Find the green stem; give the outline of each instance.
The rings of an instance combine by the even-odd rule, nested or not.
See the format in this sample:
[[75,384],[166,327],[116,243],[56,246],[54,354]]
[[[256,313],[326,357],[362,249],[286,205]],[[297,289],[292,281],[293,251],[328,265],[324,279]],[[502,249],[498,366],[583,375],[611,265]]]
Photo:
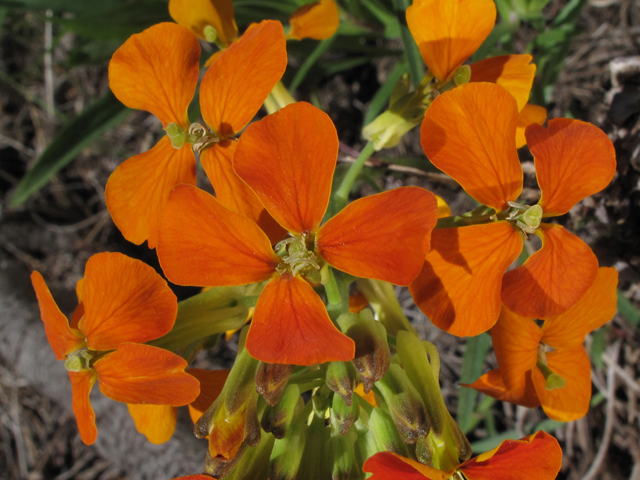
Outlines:
[[342,209],[346,204],[349,194],[354,183],[365,163],[375,151],[375,147],[373,142],[369,141],[360,153],[355,161],[349,169],[336,193],[336,197],[338,204],[338,211]]
[[304,79],[311,68],[324,53],[329,49],[336,39],[335,35],[325,40],[321,41],[311,54],[307,58],[299,68],[289,87],[289,92],[295,92]]

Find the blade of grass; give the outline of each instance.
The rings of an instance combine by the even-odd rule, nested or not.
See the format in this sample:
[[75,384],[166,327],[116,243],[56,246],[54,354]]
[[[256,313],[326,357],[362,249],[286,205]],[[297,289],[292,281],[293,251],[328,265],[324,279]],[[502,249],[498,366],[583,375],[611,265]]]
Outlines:
[[623,317],[632,325],[636,327],[640,326],[640,313],[630,300],[625,297],[622,291],[618,289],[617,294],[617,307],[619,314]]
[[336,36],[334,36],[328,39],[321,41],[314,50],[307,58],[300,67],[296,73],[289,87],[291,93],[295,92],[304,79],[307,74],[312,67],[318,60],[331,46],[335,40]]
[[367,111],[362,125],[366,125],[372,122],[385,107],[396,84],[400,79],[408,70],[408,65],[404,62],[399,62],[394,67],[381,87],[374,96]]
[[380,3],[375,0],[362,0],[362,4],[385,26],[385,32],[384,34],[386,38],[399,38],[401,35],[401,26],[396,16],[386,10]]
[[409,66],[409,70],[411,74],[411,82],[414,88],[418,86],[424,76],[423,60],[418,47],[411,34],[407,25],[406,18],[406,10],[409,5],[409,0],[393,0],[393,3],[396,16],[400,24],[401,34],[406,56]]
[[[472,337],[467,340],[462,365],[460,383],[473,383],[481,374],[483,369],[485,357],[491,344],[490,337],[486,333],[475,337]],[[478,392],[472,388],[461,387],[459,391],[459,400],[457,412],[457,421],[463,433],[470,432],[472,424],[471,419],[473,414],[475,402]]]

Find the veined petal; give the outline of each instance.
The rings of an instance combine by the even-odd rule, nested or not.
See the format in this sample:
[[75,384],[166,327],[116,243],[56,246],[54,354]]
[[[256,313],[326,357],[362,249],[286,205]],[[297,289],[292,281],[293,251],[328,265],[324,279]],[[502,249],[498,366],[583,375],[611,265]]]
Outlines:
[[506,273],[502,283],[502,301],[511,311],[533,319],[543,319],[564,313],[582,297],[595,281],[598,269],[598,261],[591,248],[576,236],[566,231],[562,226],[551,224],[541,224],[538,233],[542,239],[542,248],[531,256],[523,265]]
[[496,20],[496,8],[494,2],[489,0],[420,0],[413,3],[406,11],[406,18],[409,29],[419,48],[426,65],[436,78],[443,83],[450,78],[458,67],[477,50],[493,28]]
[[197,37],[186,28],[172,23],[160,23],[130,37],[114,54],[109,65],[109,81],[111,89],[118,99],[128,107],[147,111],[157,116],[161,121],[164,129],[171,122],[177,123],[184,128],[188,127],[187,110],[195,91],[199,75],[200,46]]
[[363,467],[363,471],[374,474],[368,479],[373,480],[424,480],[425,478],[431,480],[445,480],[451,476],[454,472],[447,472],[435,469],[419,463],[391,452],[379,452],[367,459]]
[[582,346],[570,349],[557,350],[547,354],[548,367],[555,373],[559,375],[566,381],[566,385],[562,388],[549,391],[545,387],[545,378],[537,367],[533,370],[532,376],[536,391],[540,399],[543,408],[548,417],[554,420],[565,422],[576,420],[583,417],[588,412],[591,395],[591,365],[588,355]]
[[169,137],[165,136],[150,150],[130,158],[120,165],[110,176],[106,186],[105,195],[107,206],[114,222],[126,239],[138,245],[147,240],[149,248],[155,248],[157,244],[157,232],[162,212],[172,188],[180,183],[196,185],[196,167],[195,156],[189,145],[176,149],[172,147]]
[[532,124],[543,125],[547,117],[547,110],[543,107],[531,104],[526,104],[519,114],[518,119],[516,135],[516,148],[521,148],[527,144],[525,136],[525,131],[528,126]]
[[437,221],[437,201],[432,193],[418,187],[404,187],[356,200],[322,226],[316,239],[316,245],[321,256],[331,265],[354,276],[381,280],[400,285],[407,285],[418,275],[424,262],[425,252],[429,252],[431,232]]
[[537,178],[542,195],[539,204],[543,208],[544,216],[557,216],[568,212],[571,207],[581,200],[605,188],[611,182],[616,170],[616,161],[615,152],[612,142],[604,132],[592,124],[572,119],[557,118],[549,121],[547,129],[534,124],[527,128],[525,134],[529,148],[533,154]]
[[338,8],[334,0],[321,0],[298,8],[290,17],[291,30],[287,37],[298,40],[309,38],[316,40],[324,40],[334,35],[338,28],[340,20]]
[[109,350],[114,349],[124,342],[144,342],[158,338],[169,332],[174,324],[177,313],[177,299],[165,281],[153,268],[138,260],[130,258],[120,253],[98,253],[89,259],[85,268],[84,302],[85,314],[79,325],[80,330],[86,335],[88,347],[92,350]]
[[269,240],[259,227],[251,220],[222,206],[215,198],[203,191],[189,185],[180,185],[172,191],[160,225],[158,252],[159,260],[165,274],[170,281],[182,285],[209,286],[232,286],[258,282],[270,278],[281,260],[273,251]]
[[42,276],[39,272],[35,271],[31,273],[31,279],[36,295],[45,329],[45,333],[57,360],[63,360],[66,355],[85,346],[84,336],[79,332],[76,333],[70,328],[68,318],[60,311],[51,294]]
[[253,220],[267,235],[274,246],[286,235],[286,230],[277,223],[266,210],[254,192],[236,173],[233,168],[233,159],[237,144],[235,141],[223,140],[211,148],[204,150],[200,157],[201,163],[215,191],[216,197],[220,203],[229,209]]
[[526,373],[536,366],[538,346],[543,335],[542,329],[531,319],[513,313],[503,306],[498,320],[491,330],[492,341],[501,374],[507,389],[512,390],[524,389]]
[[95,414],[91,405],[89,396],[97,377],[95,370],[84,370],[79,372],[74,372],[68,371],[71,383],[72,393],[72,406],[81,438],[85,444],[90,445],[94,443],[97,437],[97,429],[95,421]]
[[497,448],[464,462],[459,468],[469,480],[511,480],[516,479],[539,480],[554,480],[559,472],[562,465],[562,451],[556,439],[542,431],[518,440],[505,440]]
[[150,443],[155,444],[161,444],[167,442],[173,434],[177,423],[177,408],[169,405],[127,404],[128,410],[134,421],[137,431],[145,436]]
[[508,389],[503,380],[501,371],[499,368],[490,371],[482,376],[472,384],[459,384],[462,386],[475,389],[475,390],[502,401],[531,408],[540,407],[540,402],[535,391],[531,377],[531,371],[525,373],[525,383],[518,388]]
[[355,357],[355,344],[350,338],[340,332],[330,320],[323,302],[308,283],[298,277],[286,273],[274,277],[266,286],[258,299],[253,320],[246,341],[246,348],[253,357],[268,363],[307,365],[336,361],[349,361]]
[[475,336],[490,329],[498,319],[501,304],[500,289],[503,274],[509,266],[518,256],[522,248],[522,238],[511,225],[505,222],[492,223],[492,224],[433,230],[431,241],[432,249],[426,256],[422,271],[409,287],[414,300],[419,307],[437,327],[457,336]]
[[[495,84],[483,83],[469,83],[440,95],[426,112],[421,128],[421,143],[425,152],[434,165],[452,177],[474,198],[484,205],[494,208],[499,212],[507,208],[507,202],[516,200],[521,193],[523,176],[514,140],[516,135],[518,113],[515,100],[505,89]],[[450,2],[438,2],[445,5]]]
[[199,395],[199,382],[192,376],[184,372],[187,362],[181,357],[163,349],[146,345],[134,343],[124,343],[114,352],[106,355],[94,363],[94,367],[97,372],[101,392],[106,396],[120,402],[135,404],[150,404],[180,406],[192,402]]
[[170,0],[169,5],[169,13],[175,22],[189,29],[202,39],[207,40],[204,31],[205,27],[210,26],[214,28],[217,33],[217,37],[224,45],[228,45],[237,38],[238,30],[234,17],[234,10],[232,0]]
[[230,370],[216,370],[210,371],[196,368],[192,368],[186,371],[200,382],[200,393],[196,399],[188,405],[191,418],[194,424],[211,405],[220,394],[229,374]]
[[200,99],[202,114],[205,121],[219,135],[225,138],[229,138],[238,133],[251,120],[284,72],[287,64],[286,43],[282,26],[278,21],[264,20],[259,24],[248,29],[239,40],[230,45],[215,61],[207,71],[202,81],[200,89]]
[[522,111],[528,101],[536,69],[536,65],[531,63],[533,56],[526,54],[521,55],[507,55],[494,57],[479,61],[471,65],[471,77],[470,82],[486,82],[495,83],[503,87],[516,99],[518,107],[518,111]]
[[618,272],[612,267],[601,267],[593,284],[584,296],[572,307],[562,315],[546,319],[542,328],[544,332],[544,342],[556,349],[563,348],[574,348],[582,345],[588,333],[602,326],[612,319],[617,309],[617,294]]
[[240,138],[233,161],[234,170],[254,191],[262,203],[279,224],[292,233],[306,233],[314,231],[318,228],[328,205],[339,145],[336,129],[327,114],[305,102],[299,102],[290,105],[249,126]]

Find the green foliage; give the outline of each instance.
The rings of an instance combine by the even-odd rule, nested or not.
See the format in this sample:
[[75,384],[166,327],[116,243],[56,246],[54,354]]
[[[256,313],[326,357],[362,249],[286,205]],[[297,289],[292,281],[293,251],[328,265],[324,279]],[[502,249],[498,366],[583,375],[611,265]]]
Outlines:
[[[484,360],[491,344],[490,335],[483,334],[478,336],[469,338],[466,343],[461,372],[460,383],[472,383],[481,376],[484,364]],[[481,418],[474,414],[475,401],[478,395],[477,391],[471,388],[461,387],[458,398],[457,421],[463,433],[467,433],[473,429]]]

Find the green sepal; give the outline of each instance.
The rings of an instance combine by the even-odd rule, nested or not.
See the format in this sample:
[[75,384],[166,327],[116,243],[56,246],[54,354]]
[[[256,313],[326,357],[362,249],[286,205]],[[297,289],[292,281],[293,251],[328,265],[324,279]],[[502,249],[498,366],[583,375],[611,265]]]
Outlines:
[[292,421],[296,412],[296,408],[302,400],[300,396],[300,390],[297,384],[290,384],[285,388],[278,404],[274,406],[267,406],[262,417],[261,425],[264,431],[272,433],[277,439],[284,438],[288,428]]

